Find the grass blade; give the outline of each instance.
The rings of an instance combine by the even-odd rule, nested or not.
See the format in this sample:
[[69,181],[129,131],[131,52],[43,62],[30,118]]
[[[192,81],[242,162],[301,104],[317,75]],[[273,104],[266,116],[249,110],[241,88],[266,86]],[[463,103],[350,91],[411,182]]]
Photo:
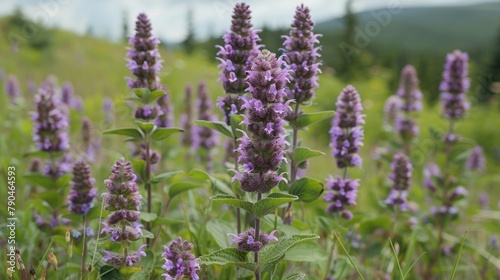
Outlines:
[[427,253],[425,252],[423,252],[409,267],[406,272],[404,276],[406,279],[406,276],[411,270],[419,260],[422,257]]
[[458,265],[462,250],[466,239],[467,233],[467,231],[465,231],[459,250],[457,257],[452,273],[450,277],[450,280],[453,280],[455,275],[456,270]]
[[405,278],[405,276],[403,272],[400,264],[399,259],[393,244],[391,239],[390,237],[388,238],[391,246],[392,251],[394,255],[398,268],[399,271],[402,278],[400,279],[404,280]]
[[338,233],[335,232],[334,234],[341,247],[345,253],[349,260],[351,264],[352,264],[360,279],[364,280],[364,278],[359,270],[355,264],[353,260],[349,254],[341,241],[339,236]]

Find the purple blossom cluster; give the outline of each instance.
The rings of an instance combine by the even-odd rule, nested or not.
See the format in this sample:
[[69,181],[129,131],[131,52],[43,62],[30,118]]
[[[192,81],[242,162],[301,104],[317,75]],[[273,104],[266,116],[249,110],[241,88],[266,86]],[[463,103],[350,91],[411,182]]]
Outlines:
[[223,36],[224,42],[224,46],[217,46],[219,50],[216,57],[220,61],[219,68],[221,68],[219,80],[222,82],[225,92],[229,95],[218,100],[218,105],[225,113],[226,117],[226,121],[229,125],[229,115],[240,112],[242,104],[237,96],[233,96],[230,94],[241,95],[246,91],[247,87],[246,79],[247,73],[251,68],[252,62],[259,53],[261,46],[257,44],[260,40],[257,30],[252,30],[251,15],[250,7],[244,3],[239,3],[235,5],[232,17],[232,22],[230,30]]
[[65,82],[61,87],[61,101],[68,106],[72,106],[73,105],[74,91],[72,84],[69,82]]
[[289,36],[282,36],[286,39],[283,44],[286,51],[283,56],[283,60],[287,63],[287,67],[290,71],[290,86],[287,92],[287,99],[294,99],[299,105],[309,101],[314,96],[314,89],[318,87],[318,79],[317,74],[321,72],[319,66],[322,64],[316,60],[321,56],[318,52],[320,47],[314,46],[319,43],[318,37],[322,35],[313,33],[314,23],[311,18],[309,8],[302,4],[296,8],[296,11]]
[[244,252],[256,252],[260,251],[263,247],[267,245],[273,240],[278,242],[278,238],[273,235],[278,231],[276,230],[272,231],[269,235],[261,231],[259,234],[259,240],[255,240],[255,228],[250,228],[243,232],[238,235],[234,234],[228,234],[234,237],[230,242],[237,244],[237,249]]
[[443,75],[443,80],[440,85],[441,95],[441,105],[443,108],[443,115],[446,119],[453,120],[457,120],[463,117],[470,106],[469,102],[466,99],[466,93],[470,86],[470,82],[468,76],[468,54],[455,49],[455,51],[447,55]]
[[468,170],[484,171],[486,161],[483,150],[481,146],[477,146],[475,147],[474,147],[467,160],[465,166]]
[[198,273],[200,269],[200,265],[198,263],[198,258],[190,252],[194,248],[193,244],[179,237],[178,237],[167,246],[164,246],[164,252],[161,254],[166,263],[161,267],[167,271],[167,273],[161,275],[167,280],[183,279],[185,277],[195,280],[199,279]]
[[154,122],[158,127],[162,127],[164,128],[173,126],[173,108],[172,103],[170,99],[170,95],[168,91],[164,86],[163,89],[165,93],[165,94],[157,100],[157,105],[159,106],[160,112],[159,116],[157,116]]
[[414,112],[422,110],[422,104],[421,100],[423,96],[422,93],[419,89],[419,81],[417,75],[416,69],[411,65],[406,65],[401,72],[400,85],[396,93],[396,95],[403,101],[401,105],[400,110],[407,112]]
[[159,39],[151,34],[152,28],[150,21],[146,14],[142,13],[138,15],[135,28],[136,32],[135,36],[131,36],[128,43],[133,46],[127,50],[128,60],[127,67],[131,70],[131,74],[135,76],[135,80],[131,78],[128,78],[128,85],[131,89],[140,88],[147,88],[152,91],[159,89],[161,86],[159,82],[158,74],[162,67],[161,63],[160,54],[157,47],[160,42]]
[[51,161],[47,161],[45,164],[43,172],[44,175],[55,180],[63,175],[68,173],[71,171],[72,167],[72,158],[71,154],[67,153],[65,153],[60,157]]
[[61,106],[52,89],[48,89],[40,88],[38,93],[35,96],[35,107],[36,111],[32,112],[33,128],[33,140],[35,143],[38,150],[46,152],[55,152],[64,151],[70,148],[67,129],[69,124],[68,123],[67,116]]
[[245,168],[243,173],[238,173],[232,178],[240,181],[242,189],[247,192],[256,192],[263,193],[267,192],[277,185],[283,179],[283,175],[278,175],[277,171],[284,157],[286,144],[283,126],[284,122],[283,117],[290,108],[288,103],[283,104],[286,84],[288,80],[288,71],[282,68],[283,61],[276,58],[275,54],[264,50],[253,62],[251,69],[248,74],[248,91],[253,95],[250,99],[242,98],[244,103],[243,108],[248,110],[243,122],[251,136],[244,134],[239,140],[240,146],[236,149],[239,153],[238,163]]
[[99,148],[100,144],[98,140],[99,139],[94,139],[94,137],[92,137],[92,124],[90,120],[88,118],[84,117],[82,121],[82,127],[81,131],[82,141],[82,145],[83,151],[85,155],[86,160],[90,162],[94,162],[95,161],[96,153]]
[[362,160],[358,154],[359,150],[359,147],[363,145],[362,141],[364,136],[364,132],[362,126],[364,123],[364,116],[362,113],[363,110],[359,94],[353,86],[347,85],[343,90],[339,96],[336,103],[337,110],[332,122],[331,128],[329,132],[331,137],[331,141],[330,145],[333,149],[332,153],[336,160],[338,168],[361,166]]
[[339,213],[343,218],[350,219],[354,216],[345,207],[355,205],[359,184],[359,180],[346,179],[347,167],[361,166],[362,160],[358,153],[364,136],[364,132],[362,126],[364,123],[364,116],[362,113],[362,106],[359,94],[354,87],[348,85],[341,92],[336,102],[336,113],[332,120],[332,125],[330,130],[332,153],[336,160],[337,167],[344,170],[344,176],[336,178],[331,177],[327,182],[326,187],[329,191],[324,196],[324,200],[331,203],[327,210],[330,213]]
[[358,179],[353,180],[351,179],[344,179],[340,177],[334,178],[330,177],[325,186],[329,190],[324,197],[324,201],[332,203],[328,206],[327,211],[330,213],[340,213],[342,217],[349,220],[353,217],[352,213],[346,209],[347,206],[351,206],[356,205],[356,200],[358,191],[359,183]]
[[106,98],[103,103],[103,107],[104,117],[106,123],[111,123],[113,120],[113,111],[114,107],[113,100],[110,98]]
[[441,171],[439,167],[436,163],[431,162],[425,167],[423,172],[424,174],[424,186],[432,192],[434,192],[437,190],[436,183],[437,181],[440,185],[442,182]]
[[[138,187],[136,183],[137,177],[132,170],[131,163],[126,161],[123,158],[115,162],[111,170],[111,174],[109,178],[104,181],[107,191],[101,195],[104,201],[104,209],[111,212],[103,223],[104,227],[99,234],[109,234],[111,241],[126,243],[136,240],[142,237],[142,233],[140,219],[141,196],[138,191]],[[141,256],[145,256],[142,245],[137,252],[126,255],[105,251],[104,261],[109,264],[118,266],[124,264],[130,267],[139,260]]]
[[[198,112],[198,120],[215,121],[216,119],[212,112],[212,105],[206,83],[203,81],[199,83],[198,92],[198,97],[195,104],[196,111]],[[192,143],[194,150],[201,148],[209,150],[217,146],[218,142],[218,136],[215,131],[211,129],[203,127],[197,126],[193,128]]]
[[391,174],[389,178],[392,182],[392,188],[387,197],[385,203],[389,206],[393,208],[398,208],[402,211],[406,211],[408,208],[408,189],[411,185],[412,181],[412,175],[413,167],[408,157],[404,153],[399,152],[394,155],[391,165]]
[[94,187],[95,179],[91,177],[91,173],[89,165],[83,160],[78,160],[73,166],[73,177],[70,184],[72,188],[68,197],[68,211],[75,214],[81,214],[86,215],[92,206],[93,204],[93,200],[96,196],[96,188]]
[[19,83],[15,75],[8,75],[7,79],[6,79],[4,87],[5,87],[5,92],[7,95],[9,99],[12,104],[17,104],[22,95]]

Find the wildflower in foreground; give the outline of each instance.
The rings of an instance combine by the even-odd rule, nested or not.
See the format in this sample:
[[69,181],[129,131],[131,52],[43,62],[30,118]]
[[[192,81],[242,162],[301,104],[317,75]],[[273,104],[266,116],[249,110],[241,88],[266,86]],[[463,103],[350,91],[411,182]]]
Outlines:
[[[244,3],[239,3],[235,5],[232,17],[232,24],[230,30],[223,36],[224,42],[224,46],[216,46],[220,49],[217,54],[217,58],[220,62],[219,67],[221,68],[219,81],[220,80],[227,95],[223,98],[219,98],[218,105],[224,112],[226,117],[226,121],[229,125],[229,114],[240,113],[242,104],[237,95],[241,95],[246,91],[247,87],[246,79],[247,73],[250,69],[253,61],[260,51],[261,46],[257,44],[260,39],[256,30],[252,30],[251,15],[250,7]],[[234,94],[237,96],[230,95]]]
[[96,188],[94,187],[95,179],[91,177],[91,173],[89,165],[83,160],[78,160],[73,166],[73,177],[70,184],[72,188],[68,197],[69,206],[68,207],[68,211],[75,214],[81,214],[86,215],[92,206],[93,204],[93,200],[96,196]]
[[[136,183],[137,176],[133,172],[130,162],[125,161],[123,158],[115,162],[111,170],[111,176],[104,182],[106,186],[107,192],[102,194],[104,201],[104,209],[110,211],[109,215],[103,223],[104,227],[100,234],[109,234],[111,242],[121,242],[124,247],[128,247],[130,242],[138,239],[142,237],[139,209],[141,205],[140,201],[141,197],[138,191],[138,187]],[[107,251],[104,251],[105,255],[103,261],[112,265],[119,266],[124,264],[130,266],[139,261],[141,256],[145,256],[143,244],[136,253],[130,252],[126,255]]]
[[241,188],[247,192],[258,192],[263,193],[267,192],[277,185],[283,179],[282,175],[276,174],[284,157],[286,144],[283,125],[284,123],[283,116],[290,108],[288,103],[283,104],[288,72],[282,68],[283,61],[277,59],[275,54],[264,50],[254,61],[248,76],[248,91],[253,95],[251,99],[243,98],[244,104],[242,108],[249,110],[243,121],[250,135],[245,134],[239,139],[240,144],[237,150],[240,154],[238,161],[244,169],[243,173],[238,173],[232,178],[241,181]]
[[161,275],[167,280],[171,280],[182,279],[185,277],[195,280],[199,279],[197,273],[200,269],[200,265],[198,263],[198,259],[195,255],[190,252],[194,248],[193,244],[179,237],[178,237],[167,246],[164,246],[164,253],[161,254],[166,263],[161,267],[167,271],[167,273]]
[[273,240],[278,241],[278,238],[273,235],[278,231],[276,230],[272,231],[269,235],[261,231],[259,235],[259,240],[255,240],[255,228],[250,228],[243,232],[238,235],[234,234],[228,234],[234,237],[230,242],[237,244],[237,249],[241,251],[250,252],[257,252],[259,251]]

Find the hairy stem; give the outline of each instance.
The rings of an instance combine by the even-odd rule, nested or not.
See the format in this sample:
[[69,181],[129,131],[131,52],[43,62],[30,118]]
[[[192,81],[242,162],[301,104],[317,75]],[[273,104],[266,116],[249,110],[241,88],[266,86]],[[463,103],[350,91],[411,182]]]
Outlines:
[[81,266],[82,280],[86,270],[85,266],[85,262],[87,253],[86,235],[87,221],[87,215],[84,215],[83,218],[83,228],[82,247],[83,245],[82,252]]
[[[260,269],[258,266],[259,258],[259,253],[257,250],[254,255],[254,261],[257,267],[255,273],[254,271],[255,279],[257,280],[261,280]],[[255,233],[254,240],[256,241],[260,240],[260,220],[259,218],[255,218]],[[262,198],[262,193],[258,192],[257,202],[261,200]]]

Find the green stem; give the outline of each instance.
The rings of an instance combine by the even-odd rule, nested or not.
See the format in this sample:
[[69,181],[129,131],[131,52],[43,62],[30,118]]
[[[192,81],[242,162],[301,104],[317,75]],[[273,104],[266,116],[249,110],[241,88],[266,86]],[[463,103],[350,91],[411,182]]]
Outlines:
[[87,215],[84,215],[83,218],[83,229],[82,246],[83,246],[82,253],[81,266],[81,270],[82,276],[81,278],[82,280],[85,273],[85,263],[87,252],[86,236],[87,220]]
[[[144,181],[145,179],[145,185],[147,192],[147,211],[148,213],[152,213],[152,192],[150,180],[151,167],[150,158],[150,144],[149,140],[146,140],[145,147],[146,157],[145,176]],[[147,222],[146,225],[146,230],[151,231],[151,222]],[[150,247],[151,240],[147,238],[146,243]]]
[[[256,265],[256,269],[254,273],[255,277],[256,280],[261,280],[260,269],[258,266],[259,258],[259,253],[257,250],[254,255],[254,261]],[[255,241],[259,241],[260,239],[260,219],[256,217],[255,218],[255,232],[254,239]],[[261,200],[262,198],[262,193],[258,192],[257,201],[257,202]]]
[[[298,138],[298,132],[297,121],[299,109],[299,103],[295,103],[294,112],[293,128],[292,141],[292,154],[290,164],[290,175],[289,186],[292,186],[293,184],[296,180],[298,168],[294,160],[293,152],[297,146]],[[292,221],[293,217],[291,212],[292,202],[289,202],[287,207],[285,209],[283,219],[284,217],[284,223],[288,225],[290,225]]]

